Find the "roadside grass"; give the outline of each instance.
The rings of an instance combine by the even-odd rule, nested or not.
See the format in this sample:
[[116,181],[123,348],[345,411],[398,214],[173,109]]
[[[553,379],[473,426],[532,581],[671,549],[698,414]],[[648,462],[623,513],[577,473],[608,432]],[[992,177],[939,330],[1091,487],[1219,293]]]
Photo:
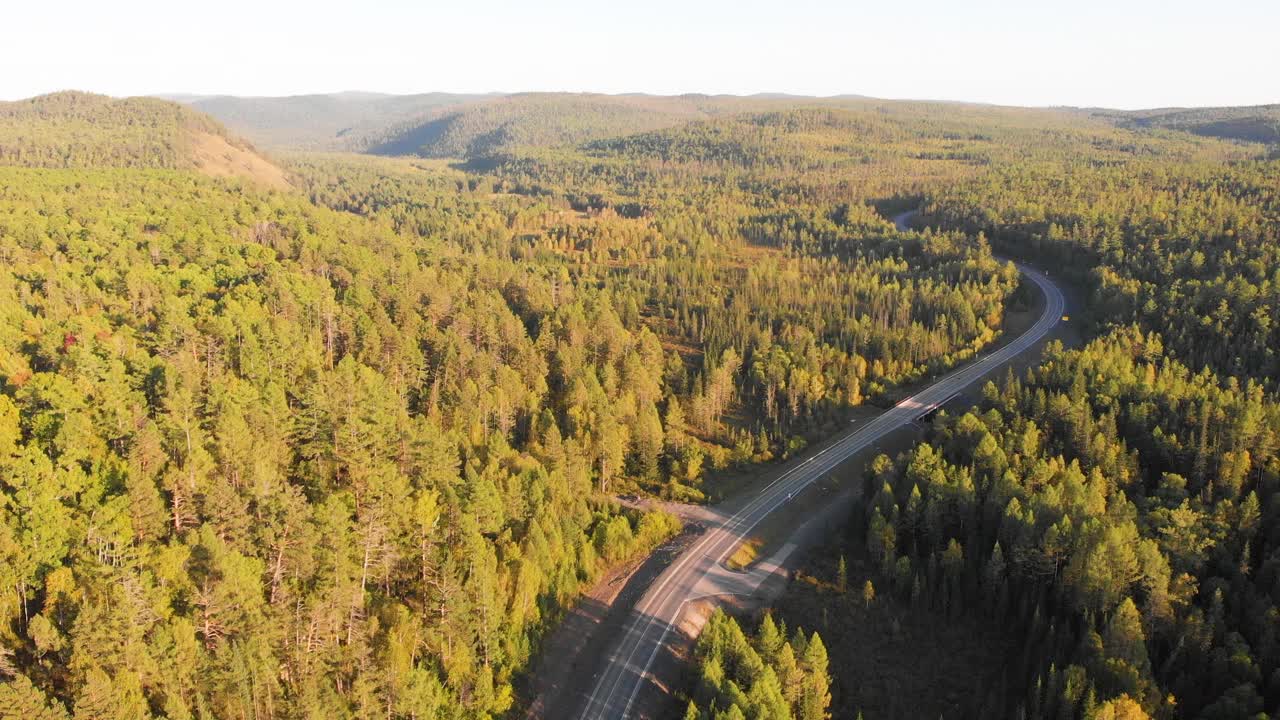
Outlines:
[[740,544],[735,551],[726,561],[726,565],[730,570],[740,571],[746,569],[759,559],[759,552],[762,544],[760,540],[756,538],[749,538],[748,540]]

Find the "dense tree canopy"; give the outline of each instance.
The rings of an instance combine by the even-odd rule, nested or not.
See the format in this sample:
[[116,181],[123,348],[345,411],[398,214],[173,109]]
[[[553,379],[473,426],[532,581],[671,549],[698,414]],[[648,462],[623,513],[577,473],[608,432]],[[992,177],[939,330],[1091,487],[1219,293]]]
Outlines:
[[827,652],[818,633],[807,634],[798,627],[788,640],[786,627],[777,625],[769,615],[765,615],[754,637],[749,640],[734,619],[717,609],[703,628],[695,649],[698,678],[685,716],[686,720],[729,720],[735,718],[768,718],[776,720],[824,720],[830,716],[827,711],[830,700]]
[[1273,388],[1280,374],[1280,238],[1276,219],[1280,209],[1280,165],[1275,162],[1220,164],[1146,162],[1132,165],[1092,167],[1050,164],[1009,167],[978,180],[939,191],[926,210],[943,225],[987,234],[998,247],[1074,271],[1096,291],[1091,296],[1094,312],[1104,321],[1137,322],[1159,332],[1177,355],[1195,368],[1205,365],[1243,380],[1251,377]]
[[[891,463],[886,457],[868,477],[867,502],[860,518],[868,549],[902,596],[920,592],[943,613],[976,612],[1017,619],[1026,653],[1016,684],[1031,688],[1019,707],[1033,717],[1102,717],[1099,703],[1126,696],[1154,714],[1220,718],[1252,717],[1275,693],[1276,641],[1272,522],[1280,480],[1280,407],[1253,382],[1243,387],[1164,357],[1160,337],[1124,327],[1078,351],[1051,350],[1044,363],[1025,377],[987,386],[982,402],[966,414],[938,419],[925,442]],[[1011,713],[1013,708],[996,699],[982,713]]]

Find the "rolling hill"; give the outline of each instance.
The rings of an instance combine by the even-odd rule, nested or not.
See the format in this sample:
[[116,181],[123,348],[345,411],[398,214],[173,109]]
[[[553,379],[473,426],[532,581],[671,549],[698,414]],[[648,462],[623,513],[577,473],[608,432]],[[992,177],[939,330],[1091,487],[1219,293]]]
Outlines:
[[213,176],[239,176],[270,187],[288,186],[284,172],[262,156],[250,144],[228,133],[220,123],[204,114],[174,102],[151,98],[118,99],[83,92],[65,91],[19,101],[0,103],[0,165],[54,168],[100,168],[105,167],[191,169]]
[[548,146],[576,144],[599,139],[675,127],[694,120],[704,119],[727,109],[744,107],[750,102],[740,98],[715,98],[703,95],[667,97],[636,95],[617,96],[590,94],[531,93],[508,96],[450,109],[420,121],[391,128],[367,147],[374,154],[417,155],[428,157],[475,157],[489,155],[523,146]]
[[1095,111],[1094,114],[1122,125],[1134,128],[1156,128],[1188,132],[1198,135],[1232,140],[1270,144],[1280,143],[1280,104],[1258,106],[1203,108],[1172,108],[1145,110],[1129,112]]

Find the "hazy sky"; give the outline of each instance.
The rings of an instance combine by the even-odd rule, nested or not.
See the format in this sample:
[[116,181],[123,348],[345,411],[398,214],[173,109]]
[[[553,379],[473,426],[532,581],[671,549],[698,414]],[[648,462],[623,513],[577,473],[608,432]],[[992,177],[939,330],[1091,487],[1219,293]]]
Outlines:
[[453,0],[305,0],[9,0],[4,6],[4,41],[0,46],[0,97],[10,100],[69,87],[119,95],[181,92],[274,95],[359,89],[384,92],[561,90],[602,92],[862,94],[890,98],[956,99],[1022,105],[1092,105],[1127,107],[1280,103],[1280,0],[878,0],[773,0],[649,0],[625,5],[601,0]]

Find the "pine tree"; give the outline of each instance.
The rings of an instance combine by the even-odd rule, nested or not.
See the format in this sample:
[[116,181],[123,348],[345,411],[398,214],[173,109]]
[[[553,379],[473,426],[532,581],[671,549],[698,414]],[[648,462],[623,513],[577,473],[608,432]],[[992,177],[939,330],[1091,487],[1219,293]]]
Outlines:
[[796,713],[797,720],[822,720],[830,716],[827,711],[831,701],[827,651],[816,631],[809,641],[801,663],[805,671],[805,679]]
[[0,720],[67,720],[67,712],[56,702],[50,701],[42,691],[34,686],[25,675],[19,674],[7,681],[0,682]]
[[782,685],[784,698],[794,707],[798,704],[805,682],[805,674],[800,665],[791,644],[784,643],[777,656],[776,668],[778,677]]
[[786,643],[785,638],[774,621],[771,613],[765,612],[756,635],[756,646],[761,657],[765,663],[772,665],[776,664],[779,654]]

